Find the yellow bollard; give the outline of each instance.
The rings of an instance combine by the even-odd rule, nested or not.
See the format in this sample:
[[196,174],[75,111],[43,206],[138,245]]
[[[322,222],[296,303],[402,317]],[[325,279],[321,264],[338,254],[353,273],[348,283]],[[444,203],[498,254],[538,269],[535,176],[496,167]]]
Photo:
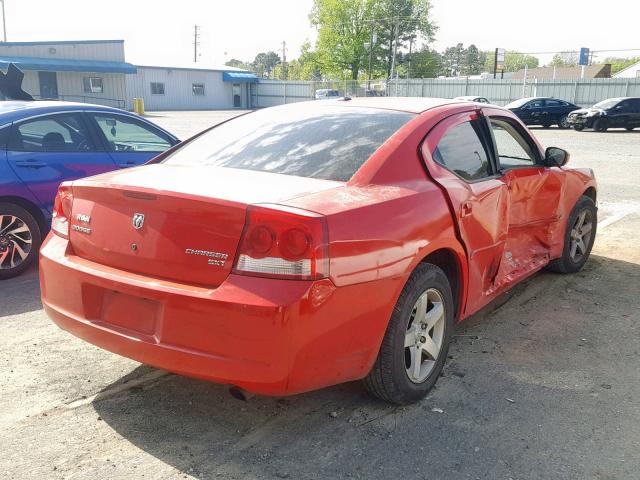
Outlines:
[[139,100],[138,98],[134,98],[133,101],[133,109],[134,113],[138,114],[139,110]]
[[143,98],[139,98],[138,101],[139,111],[139,115],[143,116],[145,115],[145,111],[144,100]]

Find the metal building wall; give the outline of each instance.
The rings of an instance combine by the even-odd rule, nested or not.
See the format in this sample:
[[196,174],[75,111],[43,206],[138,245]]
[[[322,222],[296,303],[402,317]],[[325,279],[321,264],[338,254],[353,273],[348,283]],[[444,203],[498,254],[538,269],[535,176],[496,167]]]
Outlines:
[[[110,106],[121,108],[125,108],[126,89],[125,74],[94,73],[72,72],[56,72],[58,91],[58,100],[88,103]],[[40,89],[38,71],[26,70],[22,86],[24,90],[36,98],[40,98]],[[103,93],[84,93],[83,77],[101,77],[103,80]]]
[[[45,43],[35,42],[15,42],[23,44],[15,45],[10,42],[3,44],[0,43],[0,55],[11,56],[24,56],[29,57],[52,58],[79,59],[113,61],[124,61],[125,57],[124,50],[124,42],[120,40],[108,41],[49,42]],[[56,53],[51,53],[53,48]]]
[[[232,82],[223,82],[223,76],[221,71],[141,66],[137,66],[137,74],[126,75],[127,106],[131,109],[133,104],[133,98],[143,98],[146,110],[198,110],[221,109],[233,109]],[[164,83],[165,89],[164,95],[156,95],[151,93],[151,82]],[[192,83],[200,83],[205,85],[205,96],[193,96]],[[241,83],[242,108],[249,108],[247,94],[247,84]]]

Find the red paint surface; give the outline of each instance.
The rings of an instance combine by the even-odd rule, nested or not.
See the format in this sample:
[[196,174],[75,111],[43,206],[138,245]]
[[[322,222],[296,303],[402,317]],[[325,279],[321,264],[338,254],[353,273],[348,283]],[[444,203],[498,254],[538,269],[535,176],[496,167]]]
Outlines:
[[[588,171],[538,166],[513,170],[484,182],[468,184],[435,163],[430,155],[445,130],[477,113],[478,105],[418,100],[411,109],[409,100],[365,99],[353,104],[424,111],[386,142],[347,183],[220,168],[213,177],[209,171],[164,165],[152,165],[73,182],[73,214],[91,215],[91,235],[72,231],[68,240],[51,233],[42,248],[40,271],[43,303],[47,312],[59,326],[98,346],[151,365],[185,375],[238,386],[257,393],[276,395],[292,394],[364,377],[374,362],[394,304],[413,269],[430,254],[445,248],[455,257],[459,273],[458,320],[464,319],[501,293],[561,254],[567,216],[580,196],[596,183]],[[321,280],[284,280],[231,273],[246,215],[247,205],[267,203],[309,211],[326,219],[328,234],[329,275]],[[207,265],[207,257],[184,254],[187,247],[229,254],[223,266]],[[133,213],[145,212],[145,225],[139,231],[130,227]],[[516,118],[505,110],[487,107],[483,114]]]

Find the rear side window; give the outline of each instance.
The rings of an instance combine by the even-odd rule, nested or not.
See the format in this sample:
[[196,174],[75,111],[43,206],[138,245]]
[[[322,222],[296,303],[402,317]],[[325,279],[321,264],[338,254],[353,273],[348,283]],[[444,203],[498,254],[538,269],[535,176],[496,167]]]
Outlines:
[[492,174],[487,152],[479,137],[479,132],[476,131],[477,125],[470,122],[464,122],[453,127],[446,132],[438,144],[432,155],[435,161],[463,179],[469,181],[476,181],[487,177]]
[[8,150],[17,151],[42,152],[82,152],[96,150],[93,143],[81,117],[74,114],[61,114],[48,117],[41,117],[14,125],[9,142]]
[[238,117],[220,125],[190,142],[163,161],[170,164],[234,168],[340,181],[347,181],[384,142],[415,115],[404,112],[345,106],[310,106],[305,104],[269,108]]

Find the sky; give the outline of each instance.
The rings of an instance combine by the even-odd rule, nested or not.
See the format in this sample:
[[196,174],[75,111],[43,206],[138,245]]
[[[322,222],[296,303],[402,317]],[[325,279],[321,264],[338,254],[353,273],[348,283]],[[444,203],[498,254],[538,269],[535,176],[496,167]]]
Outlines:
[[[183,0],[170,2],[166,0],[111,0],[100,2],[81,0],[6,0],[7,40],[15,41],[109,39],[125,39],[126,60],[135,64],[182,65],[193,62],[193,30],[195,23],[201,27],[199,63],[210,65],[219,65],[232,58],[251,61],[257,52],[271,50],[282,52],[282,42],[287,41],[287,59],[297,57],[302,43],[315,40],[315,30],[310,26],[308,16],[314,0]],[[434,46],[438,51],[461,42],[467,45],[473,43],[484,51],[498,47],[524,52],[554,52],[588,47],[595,50],[636,48],[635,52],[601,52],[599,57],[640,55],[640,0],[618,0],[607,2],[587,0],[433,0],[433,20],[439,25]],[[548,61],[552,55],[541,55],[542,63]]]

